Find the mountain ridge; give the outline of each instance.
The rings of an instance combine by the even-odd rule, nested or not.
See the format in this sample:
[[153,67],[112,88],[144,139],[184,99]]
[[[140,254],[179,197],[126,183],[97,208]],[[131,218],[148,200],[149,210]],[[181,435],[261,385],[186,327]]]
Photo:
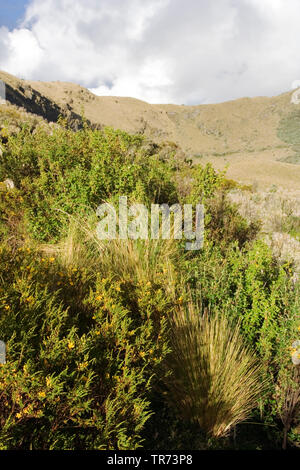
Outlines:
[[84,115],[90,125],[97,128],[108,126],[121,129],[128,132],[142,134],[156,142],[168,141],[173,142],[183,150],[189,158],[203,163],[210,161],[217,169],[223,169],[228,166],[228,176],[242,182],[259,184],[265,187],[271,184],[287,187],[299,188],[300,174],[300,165],[285,162],[294,151],[290,142],[282,140],[277,133],[282,121],[296,110],[300,109],[299,105],[291,103],[292,91],[273,97],[240,98],[222,103],[193,105],[151,104],[134,98],[124,97],[96,96],[90,91],[75,83],[30,81],[17,78],[5,72],[0,72],[0,79],[6,83],[8,102],[40,116],[49,121],[56,121],[59,115],[65,115],[75,130],[81,126],[81,116]]

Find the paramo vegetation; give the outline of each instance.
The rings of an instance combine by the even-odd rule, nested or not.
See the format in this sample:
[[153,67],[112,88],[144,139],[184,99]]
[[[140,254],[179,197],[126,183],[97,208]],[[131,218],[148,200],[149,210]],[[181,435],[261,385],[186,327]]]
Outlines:
[[[250,223],[239,215],[238,209],[227,197],[227,191],[235,184],[209,166],[193,165],[178,154],[178,149],[170,143],[155,145],[143,138],[112,129],[92,130],[86,124],[75,133],[62,121],[56,126],[24,124],[14,135],[6,131],[0,163],[0,180],[13,179],[15,188],[0,187],[0,337],[7,345],[7,361],[0,366],[0,449],[166,449],[275,448],[300,446],[299,386],[298,343],[300,339],[299,290],[292,264],[278,261],[259,235],[259,221]],[[185,252],[183,240],[99,240],[96,236],[96,208],[101,202],[117,202],[119,195],[126,195],[129,200],[144,203],[203,203],[205,207],[205,241],[201,251]]]

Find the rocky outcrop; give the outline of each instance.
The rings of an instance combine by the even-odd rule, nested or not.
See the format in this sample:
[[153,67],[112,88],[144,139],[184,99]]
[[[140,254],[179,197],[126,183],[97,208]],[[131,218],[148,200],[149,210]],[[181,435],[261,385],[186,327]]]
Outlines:
[[291,99],[291,103],[294,104],[300,104],[300,88],[299,88],[292,94]]
[[56,122],[60,116],[66,117],[70,125],[75,130],[76,130],[82,127],[82,117],[72,111],[71,107],[67,105],[63,107],[60,106],[43,95],[29,85],[14,87],[7,83],[5,83],[6,87],[6,102],[23,108],[28,112],[42,117],[49,122]]

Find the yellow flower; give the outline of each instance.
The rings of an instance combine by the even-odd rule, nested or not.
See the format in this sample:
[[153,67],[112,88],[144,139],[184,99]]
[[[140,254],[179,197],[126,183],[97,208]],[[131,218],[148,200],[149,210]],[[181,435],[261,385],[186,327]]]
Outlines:
[[102,299],[102,295],[98,295],[96,298],[96,300],[100,301]]
[[21,413],[17,413],[16,416],[19,420],[22,416],[22,414]]
[[96,335],[100,335],[100,331],[98,330],[96,330],[95,333]]
[[116,289],[119,293],[121,290],[119,286],[117,286]]
[[300,332],[300,326],[299,324],[298,329]]
[[145,357],[146,353],[143,351],[142,350],[139,354],[142,358]]
[[10,306],[9,305],[5,305],[5,308],[6,310],[10,310]]
[[73,341],[69,341],[68,343],[68,347],[70,350],[74,348],[75,345]]
[[146,285],[146,286],[150,287],[151,286],[151,282],[149,280]]
[[78,369],[81,370],[85,369],[88,365],[88,362],[86,361],[82,363],[81,362],[78,366]]
[[51,263],[55,261],[55,259],[56,258],[53,257],[49,258],[49,262],[51,262]]
[[46,393],[43,391],[42,391],[38,393],[39,398],[45,398],[46,397]]

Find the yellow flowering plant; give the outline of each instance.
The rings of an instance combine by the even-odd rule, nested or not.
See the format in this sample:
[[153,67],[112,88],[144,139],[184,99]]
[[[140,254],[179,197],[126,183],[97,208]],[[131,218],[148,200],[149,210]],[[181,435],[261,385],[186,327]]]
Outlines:
[[[42,262],[39,253],[33,249],[29,253],[26,248],[19,250],[16,258],[12,249],[1,247],[0,252],[0,265],[3,269],[3,275],[0,280],[0,336],[7,344],[7,361],[0,369],[0,442],[2,448],[65,449],[79,448],[105,449],[109,448],[132,449],[141,445],[141,433],[151,414],[150,395],[152,378],[168,351],[167,344],[163,340],[166,323],[159,320],[160,314],[154,303],[147,307],[143,302],[139,310],[131,300],[141,289],[134,280],[123,289],[119,289],[120,283],[110,274],[103,283],[102,273],[87,277],[85,272],[74,267],[71,268],[80,288],[65,283],[57,290],[57,280],[62,279],[63,265],[56,259],[49,263]],[[140,411],[138,416],[134,410],[137,406]]]

